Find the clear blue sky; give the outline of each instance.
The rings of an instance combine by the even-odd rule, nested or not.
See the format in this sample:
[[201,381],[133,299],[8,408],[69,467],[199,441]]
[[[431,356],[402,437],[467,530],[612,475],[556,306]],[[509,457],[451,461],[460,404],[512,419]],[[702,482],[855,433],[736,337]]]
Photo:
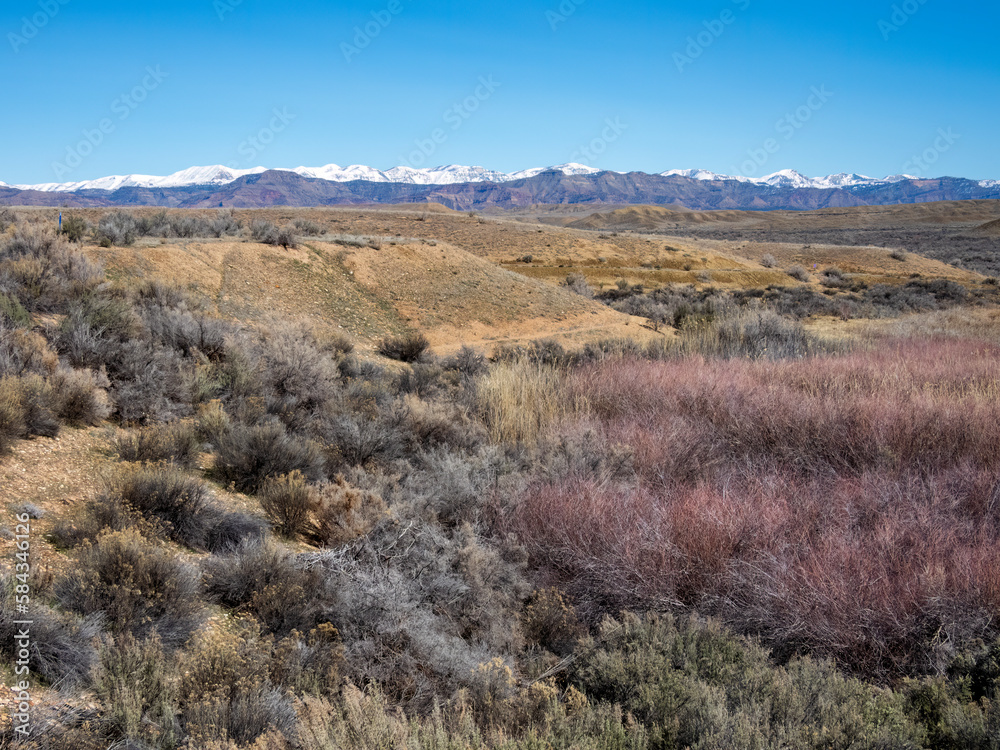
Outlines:
[[[4,108],[0,124],[0,179],[11,184],[79,180],[124,173],[167,174],[189,166],[221,163],[239,167],[365,164],[383,169],[407,162],[419,167],[456,162],[507,171],[579,160],[604,169],[656,171],[693,167],[758,176],[789,167],[810,175],[844,172],[1000,178],[1000,54],[995,43],[1000,13],[995,4],[960,0],[813,3],[764,0],[653,2],[542,0],[485,3],[425,0],[301,2],[291,0],[179,0],[160,2],[81,0],[5,0],[0,9],[0,55]],[[371,36],[357,39],[355,28],[367,26]]]

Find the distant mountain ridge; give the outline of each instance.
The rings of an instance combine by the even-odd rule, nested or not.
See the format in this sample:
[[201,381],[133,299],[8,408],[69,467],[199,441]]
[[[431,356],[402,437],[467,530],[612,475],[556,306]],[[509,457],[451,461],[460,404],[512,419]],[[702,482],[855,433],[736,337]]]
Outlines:
[[[115,190],[132,187],[147,188],[166,188],[228,184],[244,176],[273,171],[291,172],[306,177],[336,182],[360,181],[424,185],[446,185],[481,182],[506,183],[536,176],[546,171],[558,171],[566,175],[581,175],[598,174],[604,170],[577,163],[570,163],[550,167],[527,169],[509,174],[476,166],[449,165],[427,168],[400,166],[384,171],[362,165],[344,167],[334,164],[318,167],[299,167],[292,169],[271,169],[261,166],[244,170],[220,165],[189,168],[167,176],[157,176],[137,174],[109,176],[92,180],[64,183],[47,183],[31,185],[10,185],[0,181],[0,187],[43,192],[79,192],[85,190]],[[911,175],[894,175],[879,179],[857,174],[844,173],[822,177],[807,177],[794,170],[786,169],[759,178],[727,175],[699,169],[668,170],[658,174],[664,177],[678,176],[701,181],[733,181],[778,187],[819,189],[888,184],[922,179]],[[978,184],[983,187],[996,187],[1000,181],[986,179]]]
[[[552,167],[528,169],[512,173],[504,173],[476,166],[448,165],[430,168],[418,168],[400,166],[384,171],[362,165],[352,165],[347,167],[331,164],[321,167],[299,167],[292,169],[274,169],[273,171],[291,172],[306,177],[337,182],[361,181],[431,185],[457,184],[471,182],[507,182],[534,176],[548,170],[557,170],[569,175],[598,173],[603,170],[580,164],[570,163]],[[215,165],[202,167],[192,167],[167,176],[158,176],[138,174],[118,175],[79,182],[8,185],[18,189],[45,192],[79,192],[85,190],[103,190],[112,191],[129,187],[152,188],[166,188],[228,184],[244,176],[258,174],[271,170],[261,165],[247,170]]]
[[299,168],[295,170],[233,170],[223,167],[193,168],[165,178],[137,175],[107,178],[66,191],[40,186],[0,186],[0,205],[85,206],[152,206],[194,208],[388,204],[437,202],[458,211],[519,208],[540,204],[653,205],[685,207],[696,210],[736,209],[745,210],[812,210],[821,208],[980,199],[1000,200],[1000,181],[981,181],[950,177],[926,179],[902,175],[879,180],[859,175],[843,174],[811,179],[789,169],[758,179],[732,177],[696,170],[649,174],[641,172],[619,173],[572,164],[508,174],[494,173],[478,168],[453,166],[419,170],[401,167],[383,173],[364,167]]

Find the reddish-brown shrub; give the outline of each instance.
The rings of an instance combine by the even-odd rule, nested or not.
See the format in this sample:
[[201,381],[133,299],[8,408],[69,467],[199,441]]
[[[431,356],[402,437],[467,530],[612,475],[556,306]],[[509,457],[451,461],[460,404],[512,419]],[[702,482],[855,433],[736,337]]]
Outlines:
[[1000,558],[1000,521],[995,507],[985,511],[975,489],[956,493],[956,484],[994,485],[989,495],[998,496],[1000,488],[990,473],[959,469],[944,477],[897,476],[873,473],[857,478],[800,480],[783,474],[746,476],[723,487],[701,485],[662,490],[578,481],[529,488],[512,517],[513,529],[528,548],[534,563],[579,599],[582,611],[592,617],[624,608],[694,607],[723,616],[733,628],[760,636],[781,655],[804,651],[829,654],[855,670],[876,676],[943,668],[962,642],[989,634],[996,613]]
[[585,368],[575,375],[571,384],[575,398],[587,401],[612,433],[658,432],[668,428],[684,451],[699,445],[701,458],[777,462],[787,468],[805,472],[917,467],[933,470],[971,461],[982,466],[1000,466],[1000,350],[973,341],[902,342],[841,357],[820,357],[796,361],[707,361],[696,357],[672,362],[607,361]]
[[693,608],[722,617],[735,629],[760,636],[780,656],[804,651],[828,655],[857,672],[881,677],[941,670],[965,643],[996,636],[1000,599],[1000,350],[973,341],[901,342],[844,356],[782,362],[685,360],[669,362],[604,361],[571,374],[570,389],[593,410],[590,426],[607,446],[630,448],[635,476],[615,479],[577,466],[568,477],[538,477],[500,517],[526,547],[545,580],[565,586],[588,618],[625,608]]

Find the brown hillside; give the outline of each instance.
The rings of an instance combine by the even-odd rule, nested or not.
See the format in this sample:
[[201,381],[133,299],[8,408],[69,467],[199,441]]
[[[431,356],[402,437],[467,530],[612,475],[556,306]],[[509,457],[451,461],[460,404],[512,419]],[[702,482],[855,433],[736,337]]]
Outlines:
[[181,244],[142,244],[132,248],[88,249],[91,255],[105,264],[113,278],[165,278],[195,291],[209,308],[226,317],[249,322],[264,321],[275,315],[305,320],[321,329],[346,331],[366,350],[381,338],[415,329],[425,334],[437,349],[447,350],[464,344],[485,345],[499,341],[550,337],[575,342],[633,334],[651,335],[639,327],[642,322],[560,287],[512,273],[452,245],[430,241],[387,242],[378,247],[350,247],[326,241],[307,240],[292,250],[236,241],[194,241]]
[[999,219],[985,223],[975,229],[974,234],[983,236],[996,237],[1000,237],[1000,219]]

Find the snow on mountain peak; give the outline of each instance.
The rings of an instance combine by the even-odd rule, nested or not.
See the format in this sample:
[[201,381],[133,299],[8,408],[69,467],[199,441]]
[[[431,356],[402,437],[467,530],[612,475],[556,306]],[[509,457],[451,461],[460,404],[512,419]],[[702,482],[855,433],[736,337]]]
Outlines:
[[[275,171],[292,172],[304,177],[338,182],[361,181],[426,185],[443,185],[478,182],[502,183],[530,178],[549,171],[558,171],[566,175],[593,175],[605,170],[578,163],[569,163],[551,167],[527,169],[507,174],[477,166],[450,165],[422,168],[398,166],[384,171],[358,164],[343,167],[332,163],[319,167],[279,168]],[[84,190],[100,190],[111,191],[130,187],[154,189],[193,186],[222,186],[245,176],[265,172],[268,168],[261,166],[245,169],[216,165],[189,168],[164,177],[138,174],[108,176],[93,180],[68,183],[48,183],[36,185],[9,185],[0,181],[0,187],[51,192],[74,192]],[[910,175],[893,175],[880,180],[858,174],[846,173],[810,178],[792,169],[786,169],[761,177],[731,176],[700,169],[674,169],[659,174],[665,177],[680,177],[702,181],[735,181],[786,189],[816,188],[827,189],[886,184],[921,179]],[[982,188],[1000,187],[1000,180],[986,180],[978,183]]]
[[759,183],[768,184],[777,187],[783,187],[802,188],[815,187],[813,181],[795,170],[789,169],[784,169],[754,181]]
[[[334,163],[319,167],[299,167],[292,169],[277,168],[277,171],[290,171],[305,177],[339,182],[360,181],[404,183],[427,185],[442,185],[475,182],[506,182],[533,176],[549,170],[557,170],[569,175],[598,173],[602,170],[584,165],[571,163],[553,167],[532,169],[508,174],[476,166],[448,165],[426,168],[400,166],[384,171],[363,165],[340,166]],[[48,183],[33,185],[16,185],[12,187],[50,192],[73,192],[91,189],[111,191],[126,187],[159,188],[211,185],[217,186],[227,184],[246,175],[263,173],[269,169],[261,166],[248,169],[239,169],[218,165],[189,168],[164,177],[145,175],[117,175],[92,180],[68,183]]]
[[697,169],[676,169],[660,173],[660,176],[677,176],[702,181],[722,181],[733,180],[743,182],[750,182],[752,179],[744,176],[732,176],[715,173],[707,170]]
[[201,167],[192,167],[167,176],[158,176],[134,174],[126,175],[114,175],[93,180],[68,183],[48,183],[33,185],[14,185],[17,189],[50,192],[75,192],[83,190],[101,190],[112,191],[127,187],[150,188],[169,188],[193,185],[220,185],[229,183],[244,175],[260,173],[266,171],[266,167],[257,167],[250,169],[234,169],[219,165]]
[[732,180],[770,186],[780,188],[790,188],[799,189],[804,188],[827,189],[874,185],[919,179],[909,175],[896,175],[887,177],[881,180],[864,175],[853,173],[842,173],[820,177],[808,177],[793,169],[786,169],[761,177],[753,177],[725,175],[699,169],[687,169],[683,170],[671,170],[660,174],[664,176],[678,176],[698,180],[717,180],[721,181]]
[[226,184],[246,175],[257,174],[267,171],[267,168],[260,166],[249,169],[239,169],[218,165],[204,167],[192,167],[163,178],[156,178],[157,182],[154,187],[173,187],[191,185],[217,185]]

